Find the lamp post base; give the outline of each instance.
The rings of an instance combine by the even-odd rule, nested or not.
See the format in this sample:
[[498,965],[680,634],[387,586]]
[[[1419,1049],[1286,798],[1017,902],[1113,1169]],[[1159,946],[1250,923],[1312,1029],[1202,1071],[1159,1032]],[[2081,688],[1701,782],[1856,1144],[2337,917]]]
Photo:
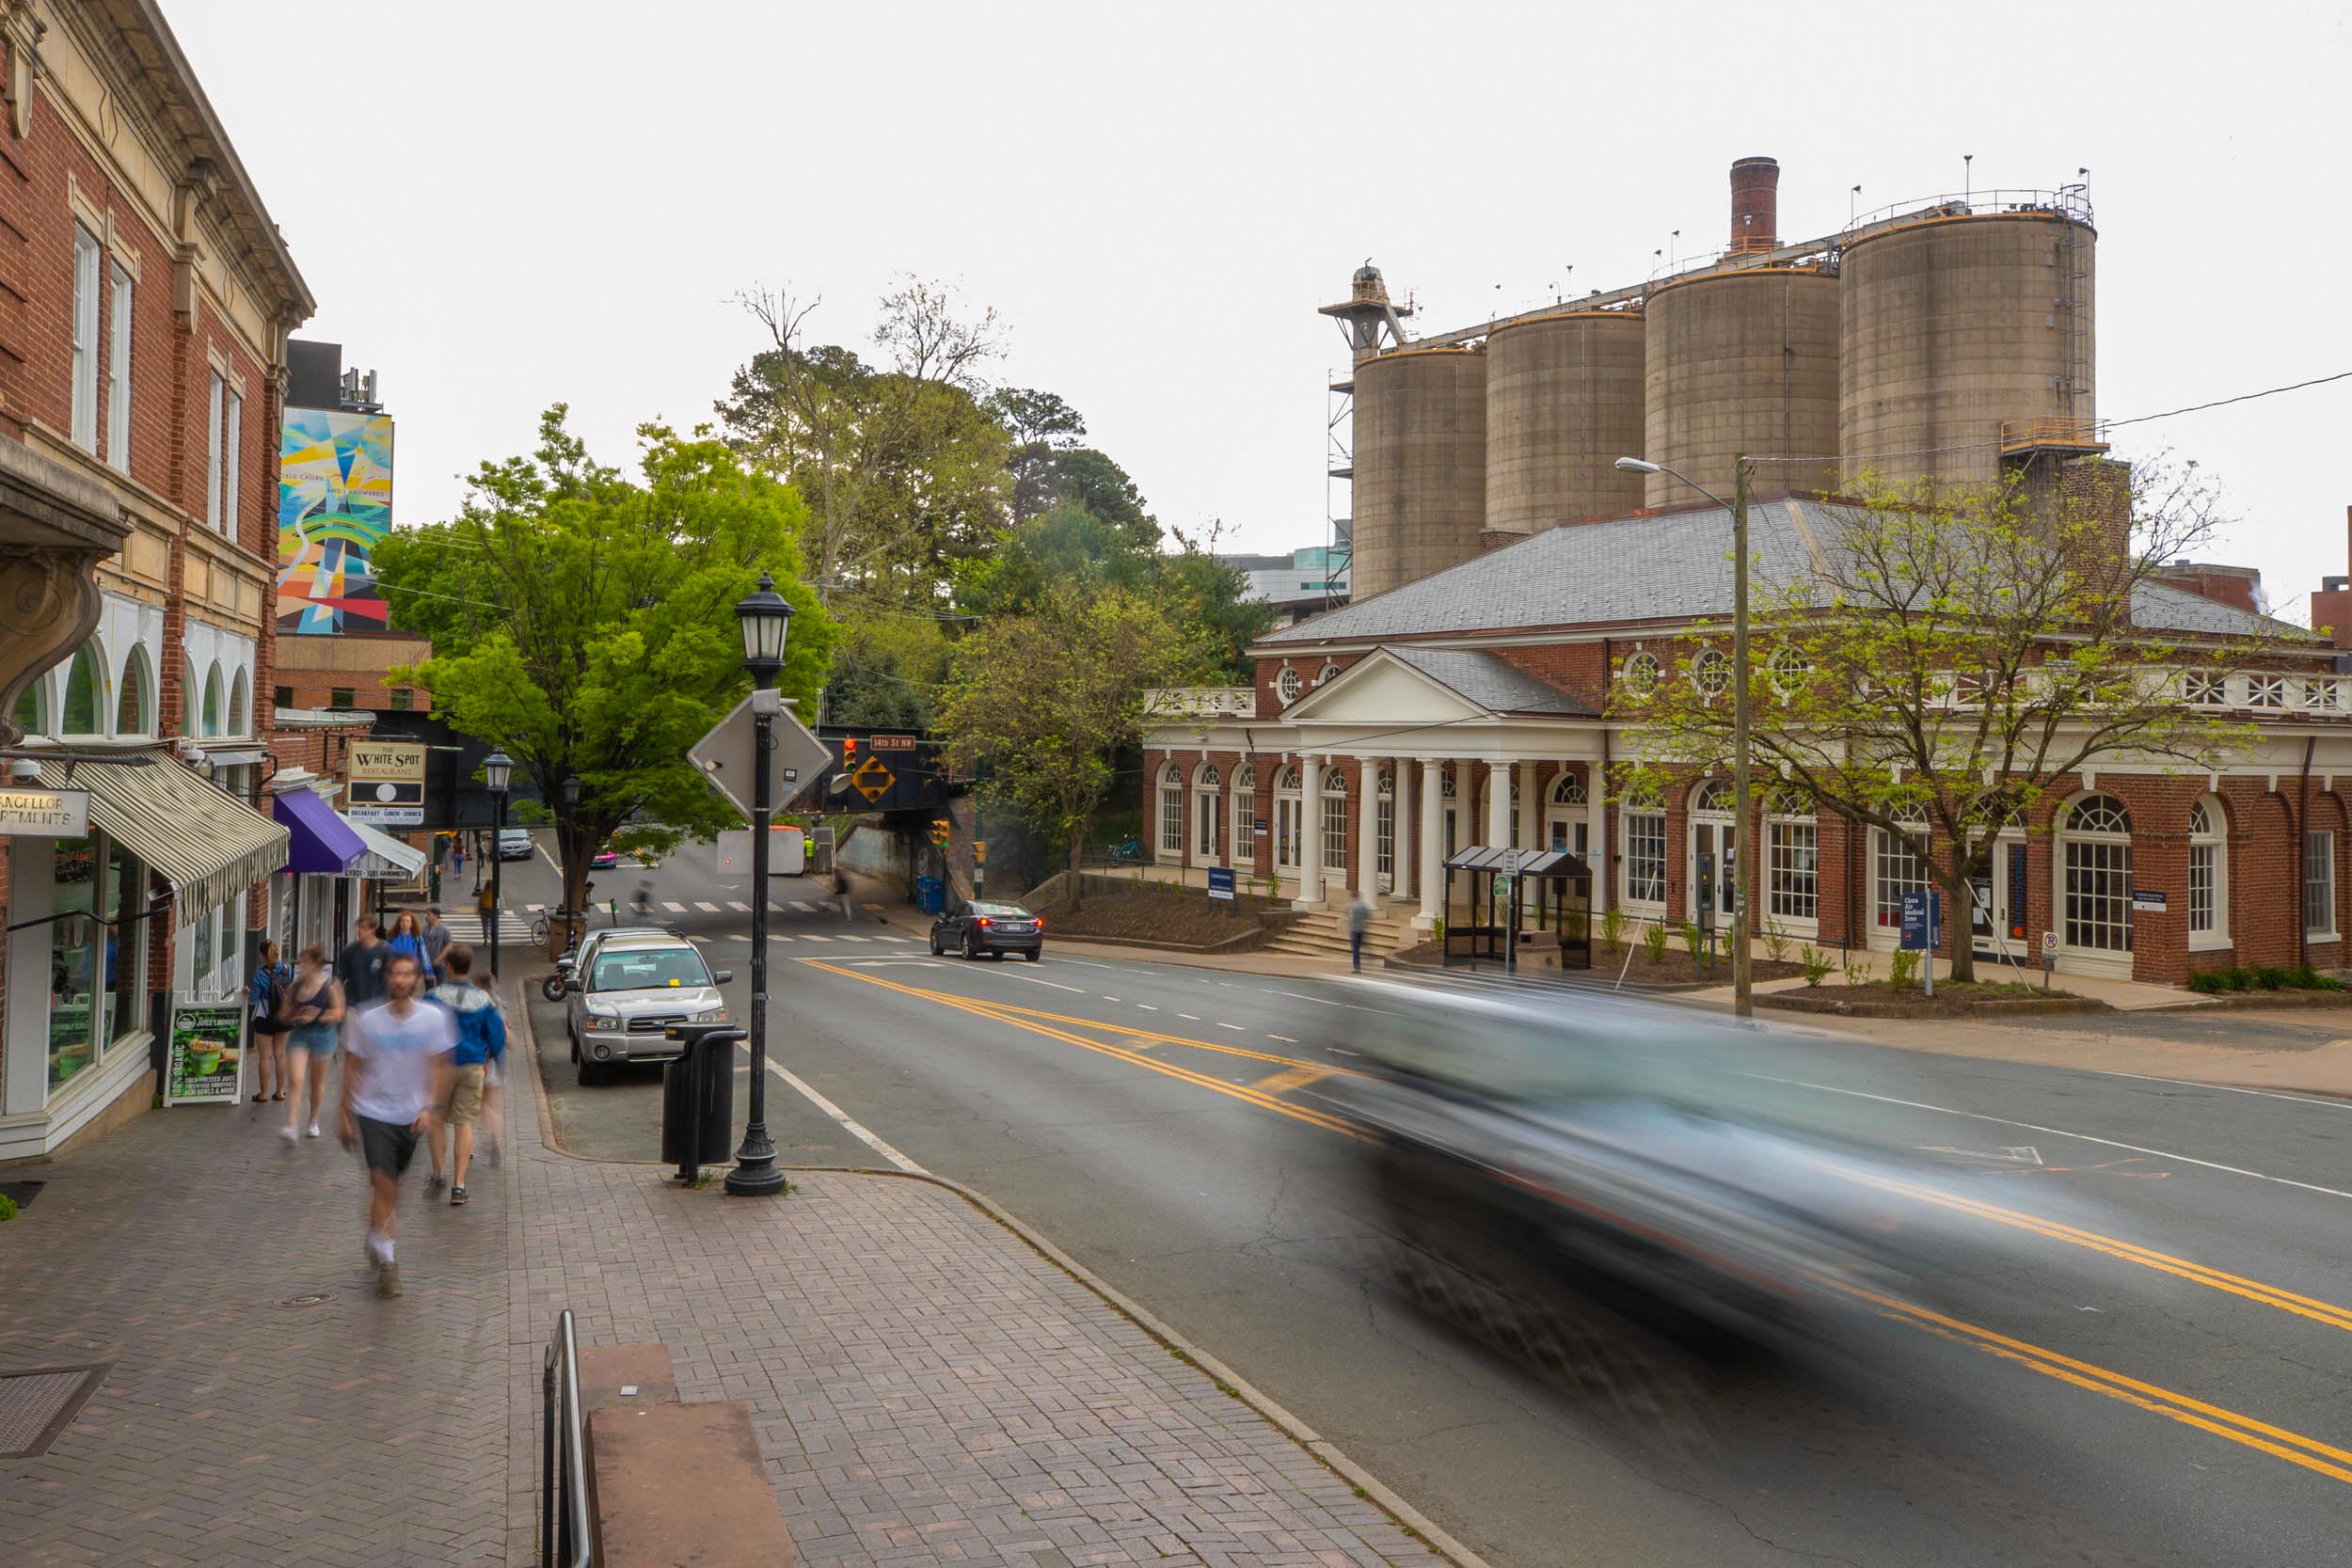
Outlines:
[[776,1196],[786,1191],[789,1184],[786,1172],[774,1164],[772,1155],[759,1157],[756,1162],[739,1161],[723,1179],[723,1190],[731,1196]]

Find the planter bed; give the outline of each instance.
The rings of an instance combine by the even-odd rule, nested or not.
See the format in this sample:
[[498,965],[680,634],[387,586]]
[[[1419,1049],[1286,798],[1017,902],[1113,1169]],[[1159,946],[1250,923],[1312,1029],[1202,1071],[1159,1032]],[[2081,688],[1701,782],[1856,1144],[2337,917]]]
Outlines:
[[1756,994],[1756,1006],[1795,1012],[1855,1017],[1905,1019],[1979,1016],[1990,1017],[2104,1012],[2112,1010],[2106,1003],[2062,991],[2003,994],[1971,986],[1948,983],[1932,997],[1909,988],[1898,992],[1883,982],[1859,985],[1828,985]]

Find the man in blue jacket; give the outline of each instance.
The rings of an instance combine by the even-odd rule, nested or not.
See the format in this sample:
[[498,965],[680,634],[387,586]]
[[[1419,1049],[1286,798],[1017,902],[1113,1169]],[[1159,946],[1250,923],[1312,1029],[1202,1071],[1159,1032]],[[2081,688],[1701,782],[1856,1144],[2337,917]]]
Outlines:
[[450,1202],[453,1207],[468,1204],[467,1175],[472,1153],[475,1125],[482,1115],[487,1064],[503,1062],[506,1045],[506,1026],[494,996],[471,981],[472,948],[453,943],[443,956],[447,979],[430,991],[428,1000],[453,1014],[458,1040],[447,1101],[434,1128],[428,1148],[433,1167],[426,1193],[436,1193],[443,1183],[444,1140],[448,1139],[451,1163]]

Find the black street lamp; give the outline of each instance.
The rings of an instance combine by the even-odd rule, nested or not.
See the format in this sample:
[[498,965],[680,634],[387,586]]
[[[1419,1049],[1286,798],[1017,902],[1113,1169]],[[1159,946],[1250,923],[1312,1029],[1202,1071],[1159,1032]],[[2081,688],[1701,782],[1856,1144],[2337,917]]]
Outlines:
[[[562,838],[561,845],[567,852],[577,834],[577,816],[581,791],[580,779],[574,774],[564,779],[559,790],[564,808],[561,829]],[[565,939],[567,945],[577,942],[575,921],[585,922],[585,899],[580,908],[570,905],[568,886],[565,890],[564,907],[560,915],[565,926]]]
[[727,1193],[742,1196],[771,1196],[787,1189],[787,1175],[775,1166],[774,1146],[765,1124],[767,1014],[769,847],[771,816],[772,722],[784,703],[772,685],[781,668],[793,607],[773,590],[772,578],[764,571],[755,591],[735,606],[744,642],[744,662],[754,680],[752,705],[755,726],[751,988],[749,1028],[751,1067],[747,1128],[733,1168],[723,1181]]
[[486,920],[490,956],[489,971],[494,981],[498,978],[500,964],[500,918],[501,913],[502,868],[502,836],[507,793],[515,762],[499,747],[484,760],[483,768],[485,784],[495,800],[494,832],[491,847],[491,904]]

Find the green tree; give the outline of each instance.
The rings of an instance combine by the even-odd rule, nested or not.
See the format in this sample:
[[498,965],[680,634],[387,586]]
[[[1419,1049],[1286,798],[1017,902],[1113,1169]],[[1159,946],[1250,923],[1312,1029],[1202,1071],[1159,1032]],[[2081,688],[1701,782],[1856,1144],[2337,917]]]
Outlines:
[[852,726],[913,730],[930,728],[933,695],[946,675],[950,647],[938,620],[922,612],[838,603],[840,637],[821,708],[825,722]]
[[566,904],[579,907],[591,855],[628,824],[625,843],[657,851],[735,824],[735,815],[687,759],[686,752],[748,689],[734,606],[766,570],[796,610],[779,684],[788,697],[813,698],[830,662],[835,628],[799,577],[795,543],[805,511],[789,487],[747,470],[723,442],[646,424],[637,477],[594,463],[557,404],[543,416],[534,454],[480,466],[455,520],[391,535],[375,551],[375,567],[406,628],[434,641],[434,657],[392,678],[424,687],[455,729],[504,747],[548,802],[559,800],[565,780],[580,781],[580,807],[558,838]]
[[1141,737],[1146,689],[1196,680],[1210,662],[1189,629],[1170,621],[1155,601],[1117,587],[1090,594],[1066,588],[1048,593],[1031,612],[989,621],[957,645],[953,675],[940,696],[936,719],[957,768],[980,780],[987,798],[1017,811],[1034,829],[1068,841],[1073,908],[1079,900],[1077,879],[1089,824],[1116,779],[1115,753]]
[[[2251,738],[2249,730],[2184,702],[2184,669],[2224,673],[2278,657],[2292,627],[2198,610],[2201,632],[2158,629],[2181,619],[2158,615],[2157,568],[2210,542],[2216,520],[2208,493],[2158,468],[2129,481],[2118,464],[2098,470],[2106,493],[2071,499],[2012,483],[1967,489],[1862,483],[1856,505],[1815,510],[1813,570],[1775,581],[1759,576],[1752,595],[1752,750],[1758,791],[1784,787],[1862,828],[1878,828],[1900,840],[1942,890],[1948,909],[1965,911],[2005,825],[2037,827],[2069,775],[2106,765],[2204,770]],[[1659,782],[1665,763],[1726,765],[1732,752],[1733,713],[1727,627],[1701,625],[1670,675],[1627,675],[1614,682],[1612,711],[1634,721],[1635,784]],[[1972,977],[1971,942],[1956,943],[1954,979]]]

